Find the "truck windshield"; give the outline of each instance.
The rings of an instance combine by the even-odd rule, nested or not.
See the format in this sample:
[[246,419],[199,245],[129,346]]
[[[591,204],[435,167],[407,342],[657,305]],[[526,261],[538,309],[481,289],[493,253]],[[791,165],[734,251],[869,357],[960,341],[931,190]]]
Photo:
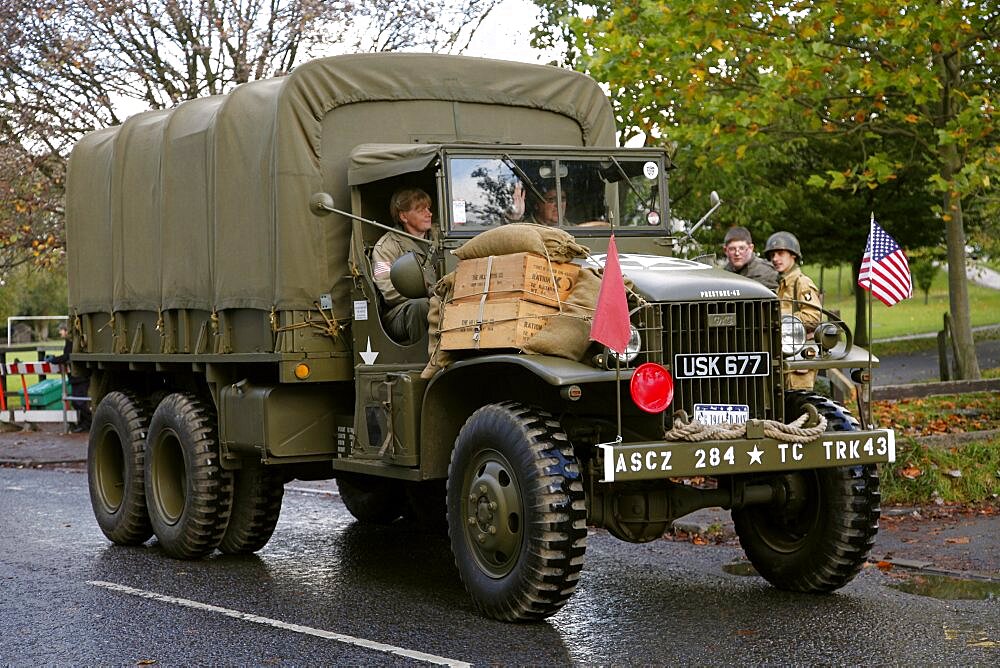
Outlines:
[[452,157],[447,161],[450,187],[450,226],[453,232],[475,232],[511,222],[526,222],[569,228],[621,228],[663,230],[660,191],[661,164],[647,157],[599,156],[568,159],[513,156],[505,154],[498,156]]

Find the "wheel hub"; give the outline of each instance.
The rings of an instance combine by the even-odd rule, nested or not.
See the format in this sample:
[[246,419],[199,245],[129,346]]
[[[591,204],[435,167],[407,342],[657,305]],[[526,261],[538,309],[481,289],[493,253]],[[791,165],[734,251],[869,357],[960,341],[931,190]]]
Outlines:
[[510,572],[516,562],[520,549],[522,533],[520,492],[507,464],[497,452],[482,457],[467,488],[466,503],[466,533],[476,559],[482,568],[493,577],[501,577]]

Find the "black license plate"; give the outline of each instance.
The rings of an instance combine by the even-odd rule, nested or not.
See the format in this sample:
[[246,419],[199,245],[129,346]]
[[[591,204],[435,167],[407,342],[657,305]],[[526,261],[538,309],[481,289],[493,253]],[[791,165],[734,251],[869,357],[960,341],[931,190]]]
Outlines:
[[674,358],[674,366],[673,373],[674,377],[679,379],[766,376],[770,374],[770,358],[768,352],[748,352],[744,353],[694,354],[676,354]]

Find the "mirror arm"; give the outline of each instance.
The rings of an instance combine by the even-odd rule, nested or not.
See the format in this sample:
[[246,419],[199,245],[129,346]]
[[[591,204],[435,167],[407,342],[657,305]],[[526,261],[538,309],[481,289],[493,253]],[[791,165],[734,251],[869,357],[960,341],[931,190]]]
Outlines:
[[688,236],[692,236],[696,230],[698,230],[711,216],[721,205],[722,201],[720,200],[714,204],[710,210],[704,214],[698,222],[687,232]]
[[413,235],[402,230],[373,221],[336,208],[314,195],[314,199],[310,203],[311,207],[314,211],[318,210],[324,213],[336,213],[354,220],[371,225],[389,232],[397,234],[431,246],[435,243],[430,239]]

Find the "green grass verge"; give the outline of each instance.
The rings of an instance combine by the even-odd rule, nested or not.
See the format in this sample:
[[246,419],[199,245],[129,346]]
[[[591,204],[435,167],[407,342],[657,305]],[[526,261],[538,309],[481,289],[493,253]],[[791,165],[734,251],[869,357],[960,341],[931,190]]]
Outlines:
[[996,432],[1000,427],[1000,396],[993,391],[910,399],[878,401],[873,404],[875,423],[895,429],[897,437],[897,462],[881,467],[882,497],[886,504],[927,504],[936,501],[970,503],[994,500],[1000,489],[1000,436],[949,446],[920,444],[918,437],[935,435],[943,437],[972,432]]
[[912,438],[904,438],[897,442],[897,462],[882,466],[880,470],[882,502],[893,505],[920,505],[933,503],[939,499],[947,503],[968,503],[995,500],[1000,491],[1000,436],[986,441],[968,443],[950,448],[922,445]]

